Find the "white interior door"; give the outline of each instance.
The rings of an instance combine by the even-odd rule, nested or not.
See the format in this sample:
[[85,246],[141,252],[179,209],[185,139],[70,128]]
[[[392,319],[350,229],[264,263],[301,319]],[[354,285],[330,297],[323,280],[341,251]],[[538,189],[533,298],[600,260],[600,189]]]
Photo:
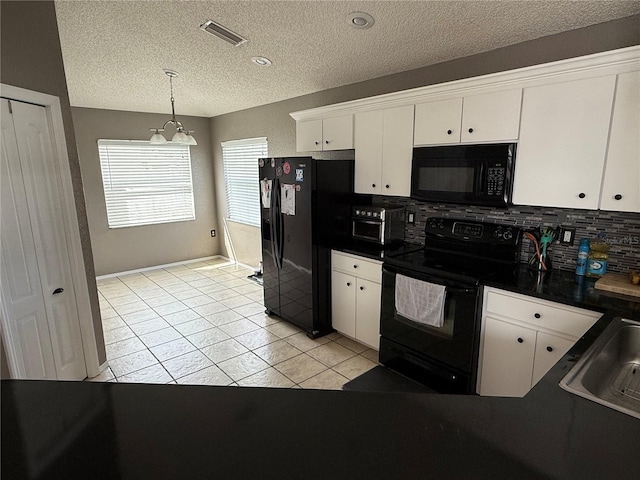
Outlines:
[[51,138],[45,109],[38,106],[2,99],[2,293],[4,337],[14,376],[18,378],[40,378],[68,380],[80,380],[86,377],[86,369],[63,216],[60,180],[53,157]]

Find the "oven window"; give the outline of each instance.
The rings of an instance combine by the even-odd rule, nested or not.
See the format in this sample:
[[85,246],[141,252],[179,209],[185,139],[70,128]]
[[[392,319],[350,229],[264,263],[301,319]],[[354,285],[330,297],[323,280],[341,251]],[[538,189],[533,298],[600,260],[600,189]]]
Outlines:
[[360,220],[353,220],[353,236],[359,238],[364,238],[373,240],[378,241],[380,238],[381,223],[377,222],[371,222]]
[[475,168],[471,166],[454,166],[448,167],[432,166],[430,167],[423,167],[419,168],[418,187],[420,191],[454,192],[457,193],[473,193],[474,176]]
[[433,335],[446,339],[452,339],[454,335],[454,331],[456,311],[456,299],[449,297],[445,304],[445,311],[443,325],[440,327],[435,327],[415,322],[400,315],[396,312],[396,319],[402,321],[420,329],[428,332]]

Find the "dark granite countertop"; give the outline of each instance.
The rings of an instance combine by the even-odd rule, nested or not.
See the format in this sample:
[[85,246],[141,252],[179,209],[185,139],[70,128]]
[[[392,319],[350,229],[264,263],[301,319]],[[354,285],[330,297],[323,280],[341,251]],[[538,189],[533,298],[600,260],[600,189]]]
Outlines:
[[[520,264],[512,275],[489,278],[483,281],[484,285],[490,286],[530,296],[591,310],[602,312],[615,311],[622,315],[640,315],[640,298],[596,289],[595,284],[596,279],[583,276],[579,277],[572,272],[561,270],[554,270],[540,275],[536,272],[527,268],[527,264]],[[420,245],[404,243],[385,248],[366,242],[352,242],[336,246],[336,250],[376,260],[384,261],[385,255],[394,254],[403,249],[412,250],[420,247]]]
[[507,278],[490,278],[482,282],[486,285],[526,295],[595,311],[606,312],[614,311],[621,315],[640,316],[640,297],[618,294],[612,292],[596,289],[595,284],[597,279],[581,276],[577,276],[572,272],[561,270],[554,270],[540,275],[536,272],[529,270],[525,264],[520,264],[514,276]]
[[21,479],[178,478],[379,479],[603,479],[636,479],[640,468],[640,420],[563,391],[557,384],[611,318],[605,315],[523,399],[429,394],[414,394],[223,387],[8,380],[1,383],[2,405],[2,478]]

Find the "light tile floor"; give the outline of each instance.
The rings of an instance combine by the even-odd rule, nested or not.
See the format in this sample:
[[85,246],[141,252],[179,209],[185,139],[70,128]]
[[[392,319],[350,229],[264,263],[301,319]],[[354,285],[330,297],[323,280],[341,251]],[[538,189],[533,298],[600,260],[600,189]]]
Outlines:
[[111,278],[97,280],[109,369],[90,381],[110,381],[140,383],[164,383],[330,389],[340,389],[342,385],[377,365],[377,352],[337,333],[313,340],[297,327],[264,313],[262,287],[246,277],[253,272],[222,259],[214,259],[209,261],[189,263]]

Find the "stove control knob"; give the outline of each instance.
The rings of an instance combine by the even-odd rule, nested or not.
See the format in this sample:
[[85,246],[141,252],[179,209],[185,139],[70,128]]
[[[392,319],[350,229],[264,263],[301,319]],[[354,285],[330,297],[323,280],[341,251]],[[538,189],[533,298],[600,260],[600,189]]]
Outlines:
[[511,240],[513,237],[513,232],[509,229],[503,233],[502,238],[505,240]]
[[495,231],[494,232],[494,237],[499,238],[501,238],[503,236],[502,229],[501,227],[497,227]]
[[360,213],[360,210],[356,210],[355,213],[355,215],[360,215],[361,211]]

